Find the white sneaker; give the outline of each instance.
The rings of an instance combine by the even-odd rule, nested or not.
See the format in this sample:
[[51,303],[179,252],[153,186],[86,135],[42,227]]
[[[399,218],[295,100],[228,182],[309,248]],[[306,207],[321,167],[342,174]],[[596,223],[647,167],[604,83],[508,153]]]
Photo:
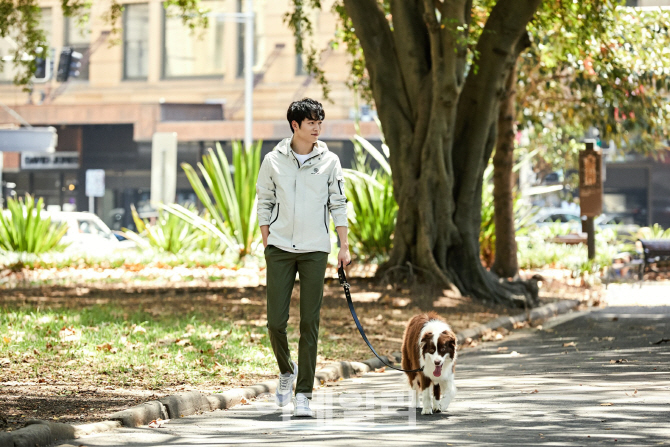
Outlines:
[[303,393],[298,393],[294,400],[294,417],[309,417],[313,418],[314,414],[309,406],[309,400]]
[[298,374],[298,366],[293,360],[293,374],[290,373],[280,374],[275,396],[277,405],[281,407],[286,406],[291,400],[293,392],[293,384]]

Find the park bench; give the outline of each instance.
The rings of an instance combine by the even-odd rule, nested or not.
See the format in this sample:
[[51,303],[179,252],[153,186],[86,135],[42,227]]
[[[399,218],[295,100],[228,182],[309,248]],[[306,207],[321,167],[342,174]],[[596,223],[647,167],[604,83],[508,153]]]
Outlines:
[[643,275],[648,272],[660,273],[670,271],[670,239],[640,239],[638,240],[642,247],[642,252],[643,262],[640,267],[640,279],[642,279]]

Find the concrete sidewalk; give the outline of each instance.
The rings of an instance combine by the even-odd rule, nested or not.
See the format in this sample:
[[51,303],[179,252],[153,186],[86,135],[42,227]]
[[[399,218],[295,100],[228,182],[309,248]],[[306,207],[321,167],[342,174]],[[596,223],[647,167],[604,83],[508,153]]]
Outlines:
[[255,445],[313,445],[342,446],[372,442],[390,445],[579,445],[603,444],[648,445],[670,444],[670,342],[654,343],[670,338],[670,307],[612,307],[587,313],[571,313],[545,323],[543,330],[522,330],[498,343],[490,343],[461,352],[456,374],[458,393],[447,413],[424,416],[409,407],[409,390],[401,373],[389,370],[342,381],[318,391],[312,405],[317,412],[318,419],[296,419],[279,411],[269,396],[226,411],[218,411],[172,420],[160,428],[124,428],[59,444],[65,446],[183,446],[248,444]]

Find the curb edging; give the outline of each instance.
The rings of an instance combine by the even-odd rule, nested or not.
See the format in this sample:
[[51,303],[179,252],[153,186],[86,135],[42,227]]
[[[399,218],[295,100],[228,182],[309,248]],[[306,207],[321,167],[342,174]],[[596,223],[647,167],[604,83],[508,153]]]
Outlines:
[[[266,393],[273,393],[276,389],[276,379],[245,387],[214,394],[202,394],[198,390],[164,397],[159,400],[146,402],[112,414],[107,421],[78,425],[67,424],[35,419],[27,421],[26,427],[10,432],[0,432],[0,447],[33,447],[37,445],[45,447],[59,441],[71,439],[124,427],[135,427],[145,425],[156,419],[173,419],[214,410],[225,410]],[[525,313],[514,316],[503,316],[482,325],[464,330],[457,334],[458,343],[481,336],[486,332],[502,328],[511,329],[518,323],[549,319],[554,316],[566,313],[579,306],[580,300],[566,300],[542,306]],[[361,362],[338,361],[327,365],[315,373],[315,384],[320,385],[376,370],[386,366],[377,357]],[[393,352],[392,357],[384,356],[390,364],[400,360],[400,352]]]

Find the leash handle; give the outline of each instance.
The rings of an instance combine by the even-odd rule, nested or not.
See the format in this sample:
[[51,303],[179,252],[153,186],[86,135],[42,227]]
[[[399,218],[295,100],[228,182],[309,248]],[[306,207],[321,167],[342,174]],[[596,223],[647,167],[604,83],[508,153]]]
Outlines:
[[338,270],[338,275],[340,283],[344,289],[349,309],[360,334],[374,355],[386,366],[402,372],[419,372],[423,370],[422,368],[411,370],[405,370],[394,366],[388,363],[388,361],[381,357],[375,350],[369,341],[355,311],[350,292],[350,286],[347,281],[343,266],[340,266]]

